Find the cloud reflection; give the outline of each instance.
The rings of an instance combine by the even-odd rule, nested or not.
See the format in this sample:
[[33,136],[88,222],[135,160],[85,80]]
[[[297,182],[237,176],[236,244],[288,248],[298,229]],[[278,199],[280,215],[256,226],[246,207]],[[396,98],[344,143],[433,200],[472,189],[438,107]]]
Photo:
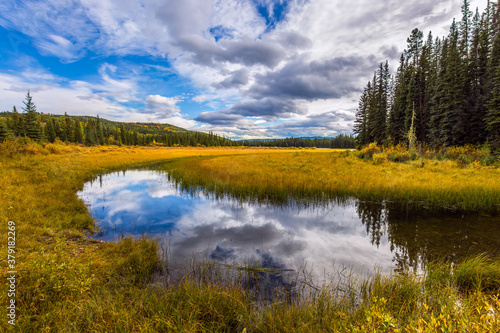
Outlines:
[[271,258],[289,268],[297,269],[306,261],[318,276],[330,270],[335,265],[350,266],[356,271],[370,271],[376,262],[381,268],[388,269],[392,266],[392,254],[387,236],[381,237],[378,246],[374,246],[356,210],[354,203],[342,206],[332,205],[321,207],[280,207],[243,202],[227,199],[213,199],[200,195],[183,193],[167,179],[166,175],[157,172],[133,170],[125,173],[116,173],[105,175],[98,181],[87,183],[79,195],[90,207],[93,215],[100,221],[99,226],[105,231],[99,238],[107,240],[117,239],[123,234],[141,235],[146,234],[169,242],[170,256],[179,262],[200,254],[221,260],[239,260]]

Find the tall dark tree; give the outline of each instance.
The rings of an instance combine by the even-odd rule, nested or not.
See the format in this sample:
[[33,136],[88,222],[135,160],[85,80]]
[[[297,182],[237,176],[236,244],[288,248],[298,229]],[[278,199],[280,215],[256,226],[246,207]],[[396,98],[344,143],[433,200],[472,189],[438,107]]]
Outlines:
[[23,109],[24,111],[23,115],[25,134],[28,138],[39,141],[42,137],[42,132],[39,121],[39,115],[36,110],[36,106],[33,102],[29,90],[26,95],[26,100],[23,102],[25,106]]
[[489,132],[490,140],[495,152],[500,153],[500,33],[498,33],[494,42],[492,52],[491,62],[490,67],[491,65],[492,78],[490,86],[492,89],[491,97],[487,103],[487,109],[486,126]]
[[97,115],[97,118],[95,126],[96,126],[96,130],[97,142],[101,145],[105,144],[104,143],[104,135],[102,127],[100,120],[99,115]]
[[363,146],[369,143],[367,124],[367,115],[369,99],[369,96],[371,92],[371,83],[369,82],[363,93],[360,99],[358,109],[356,113],[356,117],[353,131],[357,135],[356,142],[359,147]]
[[64,132],[64,140],[70,142],[74,142],[74,135],[73,128],[74,130],[73,122],[67,113],[65,113],[64,118],[63,128]]
[[24,123],[23,118],[18,112],[15,106],[14,105],[11,118],[12,120],[12,129],[14,133],[14,135],[20,137],[25,135],[24,130]]
[[470,87],[470,92],[468,102],[470,110],[467,121],[468,125],[468,134],[467,143],[480,144],[486,142],[487,136],[485,123],[486,111],[486,104],[488,96],[486,89],[489,49],[488,27],[485,16],[481,17],[477,9],[473,20],[472,41],[469,57],[470,61],[469,68],[469,76],[468,80]]
[[52,143],[55,141],[56,137],[55,124],[55,122],[52,118],[51,120],[49,119],[46,123],[46,136],[48,141]]
[[407,103],[409,79],[407,68],[405,65],[407,61],[402,53],[400,60],[400,65],[397,71],[393,97],[394,100],[391,107],[388,119],[388,135],[395,144],[405,141],[406,130],[405,125],[405,119]]
[[463,144],[466,133],[466,109],[465,102],[466,98],[464,93],[465,79],[464,67],[459,46],[459,36],[455,19],[450,29],[449,40],[446,63],[446,71],[441,79],[443,82],[443,91],[440,102],[440,108],[443,115],[441,123],[441,137],[446,145],[454,146]]
[[4,118],[0,118],[0,142],[1,142],[7,139],[9,134],[8,131],[7,125]]
[[410,36],[407,40],[408,45],[406,50],[408,59],[412,60],[412,64],[417,65],[419,60],[423,45],[423,32],[421,31],[417,28],[416,28],[414,29],[413,29]]
[[472,24],[471,20],[472,16],[472,12],[470,9],[470,4],[469,0],[464,0],[461,9],[462,15],[462,19],[460,23],[459,31],[460,35],[460,46],[466,57],[468,57],[469,53],[469,44],[471,40],[471,28]]
[[84,142],[84,133],[83,128],[81,122],[77,119],[76,119],[73,124],[74,124],[74,130],[73,128],[74,138],[74,142],[79,144],[83,144]]
[[[390,138],[394,143],[407,142],[407,135],[412,122],[416,140],[422,143],[429,143],[434,145],[457,146],[468,144],[483,144],[488,140],[496,146],[499,139],[497,132],[499,94],[500,40],[500,2],[489,2],[482,16],[477,9],[473,17],[470,8],[470,0],[462,0],[462,19],[458,24],[454,19],[447,38],[433,40],[432,33],[428,35],[427,42],[423,43],[422,32],[415,28],[407,40],[408,45],[401,59],[393,87],[387,95],[392,99],[386,104],[389,109],[385,136]],[[360,105],[368,105],[365,113],[358,111],[356,120],[358,141],[366,144],[365,137],[360,136],[360,125],[366,122],[368,130],[366,137],[369,142],[384,142],[380,124],[384,100],[383,95],[386,90],[382,65],[374,77],[370,94],[363,93]]]

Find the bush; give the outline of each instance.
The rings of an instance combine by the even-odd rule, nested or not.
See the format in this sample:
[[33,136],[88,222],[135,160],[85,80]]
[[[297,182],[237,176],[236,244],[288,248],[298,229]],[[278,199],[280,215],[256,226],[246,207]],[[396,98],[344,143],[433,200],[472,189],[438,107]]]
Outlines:
[[416,151],[412,151],[410,154],[411,160],[415,161],[418,157],[418,155]]
[[380,153],[382,152],[382,148],[377,146],[377,144],[375,143],[370,143],[369,145],[363,148],[358,152],[357,156],[362,159],[370,159],[372,158],[374,154]]
[[384,163],[387,159],[387,158],[386,154],[381,153],[377,153],[373,155],[372,159],[374,164],[380,164]]
[[391,154],[388,156],[390,161],[397,162],[405,162],[410,160],[411,158],[411,156],[409,152],[407,151],[403,151],[405,152],[395,152]]

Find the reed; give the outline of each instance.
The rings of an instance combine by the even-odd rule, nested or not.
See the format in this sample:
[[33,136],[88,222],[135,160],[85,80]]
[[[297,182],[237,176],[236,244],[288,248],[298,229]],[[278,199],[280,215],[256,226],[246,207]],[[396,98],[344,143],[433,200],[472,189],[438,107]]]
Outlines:
[[189,159],[179,160],[164,166],[171,176],[184,187],[202,187],[208,192],[264,201],[286,202],[292,200],[318,201],[335,198],[358,198],[364,200],[385,200],[406,203],[419,203],[424,206],[455,211],[497,213],[500,209],[500,168],[473,163],[464,168],[459,162],[450,160],[439,161],[426,158],[404,163],[391,161],[385,158],[366,161],[357,157],[355,152],[325,152],[315,151],[265,155],[250,154],[238,156],[223,156],[200,159]]
[[[154,240],[125,238],[113,243],[96,241],[85,236],[95,225],[76,193],[86,181],[101,173],[171,161],[173,167],[188,166],[208,172],[209,179],[227,182],[233,188],[244,188],[239,177],[243,174],[252,181],[248,190],[259,191],[251,186],[263,184],[262,194],[271,191],[274,183],[281,189],[275,193],[313,194],[319,197],[319,185],[307,183],[314,179],[327,187],[323,192],[328,195],[341,186],[339,178],[329,179],[335,172],[348,176],[352,170],[342,169],[343,165],[362,168],[360,174],[374,168],[386,168],[386,172],[407,168],[409,172],[417,166],[385,163],[375,166],[349,154],[313,151],[305,153],[278,150],[232,149],[93,147],[89,148],[58,143],[44,146],[32,144],[24,145],[9,142],[0,144],[1,250],[5,255],[7,240],[7,220],[16,222],[16,269],[18,273],[16,327],[11,327],[5,318],[0,321],[1,331],[36,332],[194,332],[271,332],[292,331],[408,332],[461,331],[490,332],[499,330],[499,258],[478,257],[456,265],[436,264],[422,276],[394,274],[386,277],[375,273],[370,278],[360,278],[350,275],[324,286],[308,288],[303,284],[277,295],[273,302],[262,303],[250,289],[262,274],[277,274],[252,266],[221,269],[211,262],[194,263],[177,283],[168,285],[154,279],[155,274],[161,274],[168,262],[162,264],[158,245]],[[474,172],[472,178],[482,179],[495,176],[496,169],[461,169],[440,161],[434,172],[438,175],[448,168],[459,177],[465,171]],[[0,288],[0,303],[6,305],[7,288]],[[297,184],[285,178],[296,177]],[[301,281],[308,281],[306,271]],[[7,278],[5,270],[2,274],[3,282]],[[201,156],[208,159],[189,159]],[[225,176],[223,170],[231,171]]]

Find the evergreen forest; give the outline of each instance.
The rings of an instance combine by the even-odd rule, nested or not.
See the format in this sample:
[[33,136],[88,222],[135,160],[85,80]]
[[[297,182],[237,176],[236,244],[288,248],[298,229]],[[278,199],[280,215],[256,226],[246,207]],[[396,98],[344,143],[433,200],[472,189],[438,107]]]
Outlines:
[[470,8],[470,0],[464,0],[461,8],[462,16],[460,21],[453,20],[448,35],[442,38],[434,38],[430,31],[424,40],[424,33],[417,28],[413,30],[407,40],[407,47],[401,56],[399,66],[395,75],[390,74],[388,61],[381,63],[361,95],[355,121],[354,131],[358,148],[373,142],[380,144],[407,144],[411,148],[416,145],[427,146],[437,149],[444,147],[487,144],[493,152],[500,153],[500,4],[488,1],[486,9],[481,14],[478,9],[473,13]]
[[355,148],[355,138],[347,135],[340,135],[334,138],[291,138],[272,140],[256,140],[236,141],[210,132],[206,133],[188,130],[168,124],[152,123],[128,123],[111,121],[97,117],[84,116],[52,115],[39,113],[31,95],[28,90],[25,98],[23,110],[20,114],[14,105],[12,112],[0,112],[0,142],[8,139],[27,138],[37,142],[54,142],[58,139],[64,142],[82,144],[87,146],[102,145],[115,145],[144,146],[153,145],[194,147],[199,146],[209,147],[224,146],[281,147],[351,148]]

